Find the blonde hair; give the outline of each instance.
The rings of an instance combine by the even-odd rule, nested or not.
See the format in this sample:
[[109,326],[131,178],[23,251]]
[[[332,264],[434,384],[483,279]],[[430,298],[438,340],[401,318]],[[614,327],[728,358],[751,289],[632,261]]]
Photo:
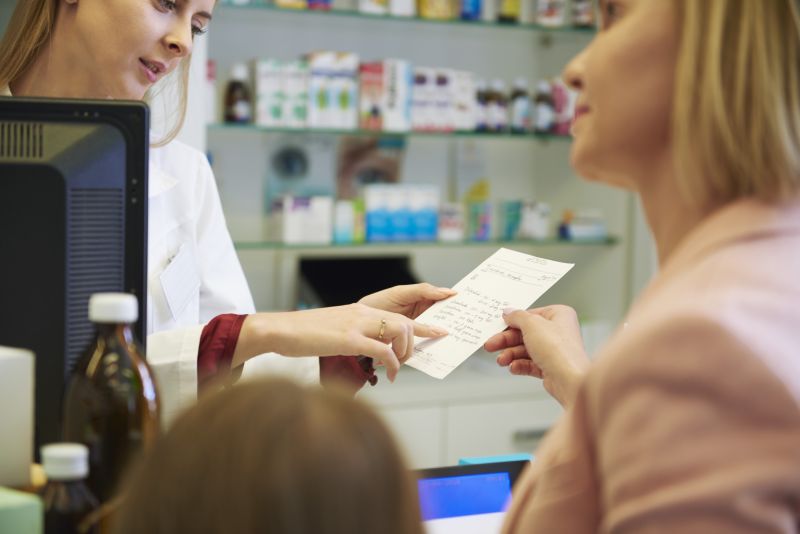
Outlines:
[[699,207],[718,205],[740,198],[752,197],[771,202],[787,200],[800,191],[800,19],[796,0],[675,0],[681,32],[680,50],[677,64],[672,128],[678,180],[683,194]]
[[[55,27],[59,0],[18,0],[0,44],[0,87],[7,86],[29,69],[51,37]],[[185,119],[188,96],[188,88],[190,57],[186,57],[175,72],[168,79],[177,79],[178,106],[172,123],[165,136],[153,146],[163,146],[175,138],[180,130]],[[164,83],[171,83],[166,79],[158,89],[148,91],[143,100],[150,104],[155,94],[161,91]]]
[[415,480],[392,434],[374,410],[345,392],[316,387],[308,389],[284,379],[271,378],[243,383],[224,391],[207,395],[177,419],[123,486],[124,500],[114,519],[114,534],[193,532],[209,534],[239,533],[282,534],[349,534],[354,533],[423,534]]

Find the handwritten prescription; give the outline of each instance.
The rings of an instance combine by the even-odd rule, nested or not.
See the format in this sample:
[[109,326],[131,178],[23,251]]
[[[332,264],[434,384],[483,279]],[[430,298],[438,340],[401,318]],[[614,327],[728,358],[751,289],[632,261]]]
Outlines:
[[477,350],[493,335],[507,328],[502,316],[504,308],[527,309],[570,270],[574,264],[563,263],[532,256],[508,249],[501,248],[482,263],[453,287],[459,294],[435,304],[416,319],[419,322],[446,328],[449,332],[448,336],[435,339],[415,338],[414,354],[407,360],[406,364],[436,378],[443,379]]

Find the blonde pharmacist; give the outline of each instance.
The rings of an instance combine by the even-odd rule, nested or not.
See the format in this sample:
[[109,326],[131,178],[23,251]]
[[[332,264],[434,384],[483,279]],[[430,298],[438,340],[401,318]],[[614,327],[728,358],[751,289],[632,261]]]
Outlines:
[[[212,172],[203,154],[173,139],[185,113],[185,95],[176,111],[181,119],[162,145],[151,149],[149,195],[148,358],[158,375],[166,419],[195,398],[198,385],[240,370],[288,373],[306,381],[319,381],[321,368],[324,375],[343,377],[356,387],[373,378],[370,358],[283,358],[298,356],[366,355],[384,364],[391,379],[411,352],[413,335],[436,336],[444,333],[410,320],[429,303],[450,295],[450,291],[425,284],[392,288],[369,296],[352,305],[299,312],[257,313],[226,227]],[[215,0],[19,0],[0,47],[0,90],[3,95],[57,97],[142,99],[171,73],[185,93],[189,59],[195,37],[207,31]]]

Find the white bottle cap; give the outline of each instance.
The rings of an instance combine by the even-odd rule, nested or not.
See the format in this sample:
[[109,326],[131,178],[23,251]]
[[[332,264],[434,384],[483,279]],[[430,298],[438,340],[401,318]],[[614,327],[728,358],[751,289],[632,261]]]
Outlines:
[[248,73],[248,66],[244,63],[235,63],[231,69],[231,79],[241,81],[247,81],[249,76]]
[[542,80],[544,81],[540,81],[537,85],[537,92],[543,94],[550,94],[552,91],[552,87],[550,83],[551,82],[546,81]]
[[46,445],[41,447],[41,454],[43,466],[46,475],[49,480],[79,480],[87,477],[89,471],[88,464],[88,446],[78,443],[58,443]]
[[516,78],[514,83],[514,87],[518,89],[527,90],[528,88],[528,82],[526,78],[524,77],[520,77]]
[[98,323],[134,323],[138,318],[138,301],[135,295],[125,293],[96,293],[91,296],[89,302],[89,318],[91,322]]
[[499,79],[496,79],[492,81],[492,89],[497,92],[502,93],[504,93],[506,89],[506,86],[504,81]]

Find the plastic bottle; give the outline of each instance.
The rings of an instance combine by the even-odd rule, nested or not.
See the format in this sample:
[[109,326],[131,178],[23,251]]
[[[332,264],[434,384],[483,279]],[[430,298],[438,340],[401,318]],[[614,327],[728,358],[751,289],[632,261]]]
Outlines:
[[248,74],[248,70],[246,64],[242,63],[237,63],[232,66],[230,79],[226,88],[225,97],[225,122],[232,123],[249,123],[252,119],[252,106],[250,92],[247,86]]
[[489,130],[495,132],[501,132],[506,130],[508,126],[508,100],[505,83],[502,80],[496,79],[492,81],[491,90],[487,98],[488,120]]
[[457,7],[453,5],[454,0],[419,0],[420,4],[419,11],[421,18],[436,20],[449,20],[456,17],[456,11]]
[[206,86],[205,90],[206,94],[206,122],[209,124],[216,122],[218,120],[217,109],[216,75],[216,63],[213,59],[208,59],[206,65]]
[[565,25],[566,5],[566,0],[538,0],[536,18],[536,22],[540,25],[548,27],[560,27]]
[[42,446],[41,453],[43,468],[48,480],[40,494],[43,501],[44,513],[45,534],[57,534],[98,533],[98,527],[88,525],[87,516],[98,508],[99,502],[86,485],[85,480],[88,474],[88,449],[85,445],[76,443],[59,443]]
[[480,20],[482,15],[482,0],[461,0],[461,20]]
[[551,84],[544,80],[538,83],[537,90],[534,100],[534,131],[537,133],[552,133],[555,123],[555,108],[552,93]]
[[528,84],[525,78],[520,77],[515,80],[512,92],[510,96],[511,108],[511,119],[510,124],[512,133],[526,133],[530,131],[531,127],[531,106],[530,97],[528,91]]
[[594,2],[591,0],[572,0],[573,26],[581,28],[589,28],[594,27],[595,23],[594,14]]
[[520,18],[521,0],[497,0],[497,6],[498,22],[509,23],[518,23]]
[[138,318],[138,303],[135,296],[123,293],[100,293],[91,296],[89,303],[89,318],[96,326],[97,336],[77,365],[70,381],[65,402],[64,434],[67,441],[82,443],[88,446],[90,467],[88,485],[101,502],[107,502],[113,495],[121,475],[139,453],[153,444],[159,432],[159,403],[156,385],[152,371],[146,362],[141,348],[133,337],[131,325]]
[[556,79],[551,83],[553,104],[554,108],[554,123],[553,132],[557,135],[569,135],[571,125],[574,115],[574,97],[570,93],[568,86],[560,79]]

